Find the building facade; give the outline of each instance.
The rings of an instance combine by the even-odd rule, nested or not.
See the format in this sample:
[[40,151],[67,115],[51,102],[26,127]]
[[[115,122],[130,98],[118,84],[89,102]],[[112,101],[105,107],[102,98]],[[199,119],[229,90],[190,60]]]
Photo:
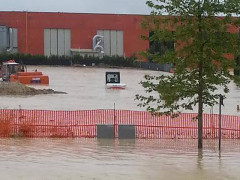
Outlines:
[[[0,46],[7,46],[8,51],[31,54],[34,55],[39,54],[48,56],[53,55],[71,55],[75,52],[86,51],[93,49],[93,36],[98,35],[103,36],[104,44],[104,54],[107,55],[112,56],[116,55],[128,57],[138,53],[139,52],[148,49],[149,45],[148,41],[141,39],[140,36],[149,34],[141,28],[141,23],[143,16],[139,15],[127,15],[105,14],[90,14],[68,13],[29,12],[0,12]],[[7,37],[4,36],[4,31]]]

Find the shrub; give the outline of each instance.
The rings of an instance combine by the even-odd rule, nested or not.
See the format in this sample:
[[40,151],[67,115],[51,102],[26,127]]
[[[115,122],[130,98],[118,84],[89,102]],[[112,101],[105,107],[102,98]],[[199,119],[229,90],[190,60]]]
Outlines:
[[11,120],[12,122],[12,117],[6,116],[2,117],[0,117],[0,137],[10,137],[12,133],[12,125]]
[[35,130],[35,126],[30,122],[22,122],[19,126],[18,136],[21,137],[33,137],[34,135]]
[[20,54],[20,53],[13,54],[5,53],[1,53],[0,56],[0,63],[8,60],[13,59],[17,62],[20,63],[27,65],[56,65],[69,66],[73,64],[78,64],[83,65],[92,66],[93,62],[96,65],[102,64],[111,66],[130,67],[134,67],[135,56],[133,56],[129,58],[125,58],[121,56],[105,56],[102,58],[91,56],[83,56],[79,55],[69,56],[51,56],[49,57],[41,55]]

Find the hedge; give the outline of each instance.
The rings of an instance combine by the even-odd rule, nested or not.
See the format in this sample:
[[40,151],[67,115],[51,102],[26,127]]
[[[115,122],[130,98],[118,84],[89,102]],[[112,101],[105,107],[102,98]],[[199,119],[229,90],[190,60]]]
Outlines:
[[0,62],[3,62],[8,60],[13,59],[17,62],[20,63],[27,65],[55,65],[70,66],[76,64],[81,65],[92,66],[93,62],[96,65],[102,64],[111,66],[130,67],[135,67],[135,63],[136,58],[133,56],[129,58],[125,58],[121,56],[105,56],[102,58],[90,56],[84,56],[84,57],[79,55],[71,56],[51,56],[49,57],[41,55],[19,54],[21,53],[11,54],[7,53],[4,53],[0,54]]

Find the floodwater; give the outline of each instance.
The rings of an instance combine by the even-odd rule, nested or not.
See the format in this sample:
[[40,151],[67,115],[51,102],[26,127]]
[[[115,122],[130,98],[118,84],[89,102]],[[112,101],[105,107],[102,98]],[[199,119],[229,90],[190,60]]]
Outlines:
[[[142,80],[145,73],[155,73],[157,72],[132,69],[107,69],[103,68],[81,67],[60,67],[38,66],[40,67],[32,66],[28,67],[29,71],[37,69],[45,74],[49,75],[50,81],[50,86],[33,86],[39,88],[50,88],[58,91],[62,91],[67,93],[66,95],[60,94],[31,96],[25,97],[27,96],[9,96],[1,97],[0,108],[12,109],[10,108],[18,109],[20,105],[22,109],[36,109],[59,110],[79,110],[102,109],[113,109],[115,103],[116,108],[121,109],[140,110],[137,106],[138,102],[134,101],[135,95],[144,91],[139,83]],[[105,89],[105,71],[120,71],[121,75],[121,82],[127,85],[126,90],[111,90]]]
[[[162,139],[112,140],[87,139],[83,138],[71,139],[44,139],[38,138],[34,139],[28,138],[0,138],[0,179],[9,180],[77,180],[81,179],[86,180],[122,180],[162,180],[181,180],[192,179],[196,180],[209,179],[217,180],[234,179],[239,179],[240,171],[240,140],[224,140],[222,143],[222,150],[220,155],[218,149],[218,144],[216,140],[204,140],[204,151],[198,151],[197,146],[197,140],[166,140]],[[51,88],[55,90],[67,92],[67,94],[39,95],[33,96],[6,96],[0,97],[0,108],[9,109],[37,109],[60,110],[97,109],[112,109],[115,103],[116,109],[145,110],[137,107],[138,102],[134,101],[135,94],[140,94],[145,92],[139,84],[145,74],[157,75],[163,72],[132,69],[114,69],[83,67],[61,67],[31,66],[27,69],[37,69],[50,76],[50,83],[49,87],[38,86],[38,88]],[[234,84],[230,84],[230,93],[224,103],[223,114],[232,114],[239,115],[236,109],[237,104],[240,104],[239,90]],[[124,90],[109,90],[105,89],[105,71],[121,71],[121,83],[125,83],[128,87]],[[213,108],[214,113],[218,113],[218,105]],[[206,113],[209,113],[210,109],[206,109]]]
[[[39,88],[50,88],[59,91],[63,91],[68,94],[39,95],[33,96],[0,96],[0,109],[16,109],[20,108],[25,109],[35,109],[58,110],[80,110],[103,109],[113,109],[115,104],[116,109],[137,110],[146,110],[137,106],[138,101],[134,100],[136,94],[144,94],[144,90],[139,83],[143,78],[145,74],[156,75],[164,74],[164,72],[134,69],[113,69],[105,68],[83,67],[62,67],[40,66],[28,66],[29,71],[37,69],[47,75],[49,75],[50,81],[50,86],[33,86]],[[227,97],[222,108],[222,114],[240,115],[240,113],[237,109],[237,105],[240,105],[240,89],[233,83],[229,84],[230,92]],[[105,89],[105,71],[120,71],[121,75],[121,82],[127,85],[125,90],[111,90]],[[217,104],[212,108],[205,108],[205,113],[209,113],[212,112],[218,114],[219,108]],[[197,112],[197,108],[195,108],[194,112]]]
[[239,153],[240,144],[240,140],[223,141],[223,149],[220,158],[217,148],[217,142],[212,140],[203,142],[206,147],[202,152],[197,150],[196,145],[196,140],[108,140],[86,139],[82,138],[78,139],[9,139],[0,139],[0,169],[1,179],[8,180],[82,180],[114,180],[167,180],[165,179],[174,180],[201,180],[205,179],[214,180],[239,179],[240,169],[240,151]]

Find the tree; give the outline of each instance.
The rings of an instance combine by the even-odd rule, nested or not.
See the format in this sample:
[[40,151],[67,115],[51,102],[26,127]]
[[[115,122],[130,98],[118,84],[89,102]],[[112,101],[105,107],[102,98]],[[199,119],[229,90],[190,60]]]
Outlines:
[[152,58],[155,62],[162,64],[170,63],[174,65],[174,73],[171,75],[152,76],[146,75],[144,80],[141,83],[148,95],[136,95],[136,99],[141,101],[139,105],[147,108],[148,111],[155,113],[173,115],[178,113],[182,110],[193,110],[193,106],[198,106],[198,116],[196,117],[198,121],[198,148],[202,148],[203,111],[205,106],[212,106],[218,103],[219,93],[215,92],[219,87],[223,88],[224,93],[229,93],[228,83],[235,78],[231,71],[236,65],[234,58],[239,53],[238,38],[238,30],[239,20],[237,16],[240,12],[240,4],[239,0],[156,0],[152,1],[147,1],[147,5],[153,10],[150,16],[143,22],[144,28],[151,32],[152,36],[144,38],[152,42],[163,42],[174,40],[175,44],[175,51],[165,50],[164,54],[158,52],[146,51],[145,55]]

